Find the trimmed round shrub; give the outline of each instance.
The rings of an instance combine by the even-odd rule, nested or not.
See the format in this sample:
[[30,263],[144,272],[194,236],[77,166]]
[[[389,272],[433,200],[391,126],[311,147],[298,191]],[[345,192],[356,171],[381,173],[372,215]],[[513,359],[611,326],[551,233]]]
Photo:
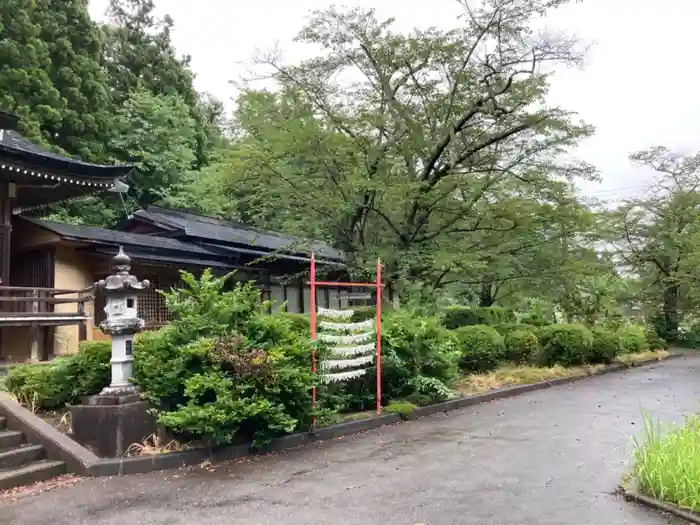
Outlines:
[[[360,322],[365,320],[370,319],[376,318],[376,305],[365,305],[361,306],[352,306],[353,315],[349,321],[352,322]],[[387,308],[383,301],[382,308],[382,313],[385,314],[391,310]]]
[[592,350],[593,336],[586,326],[575,324],[557,324],[541,328],[537,335],[541,346],[538,358],[539,363],[546,366],[552,366],[556,365],[569,366],[581,365],[588,361]]
[[637,353],[645,351],[649,349],[649,345],[647,339],[644,327],[637,325],[624,325],[617,331],[620,341],[621,349],[623,353]]
[[505,323],[496,325],[494,327],[502,336],[507,337],[508,334],[514,331],[530,331],[536,333],[537,327],[533,325],[516,323]]
[[668,349],[669,345],[665,340],[658,335],[657,331],[653,328],[648,328],[645,333],[646,340],[650,350]]
[[[666,317],[662,311],[657,310],[647,317],[648,322],[657,335],[664,341],[677,341],[682,334],[679,331],[678,327],[674,328],[667,323]],[[696,345],[692,345],[689,347],[693,347]]]
[[[167,307],[175,319],[159,331],[140,336],[134,347],[134,380],[140,385],[143,398],[150,402],[158,422],[177,437],[187,440],[200,439],[216,444],[251,442],[255,448],[275,437],[308,428],[313,417],[309,394],[318,379],[312,374],[309,364],[313,346],[309,335],[297,333],[304,327],[301,319],[284,315],[266,315],[261,310],[258,290],[251,284],[238,283],[228,290],[227,280],[230,276],[216,277],[208,269],[198,278],[188,272],[180,272],[184,287],[164,293]],[[327,355],[324,345],[317,345],[319,362]]]
[[464,326],[485,325],[492,326],[501,324],[512,320],[513,314],[500,307],[477,307],[453,306],[446,309],[443,315],[443,323],[446,328],[454,330]]
[[[395,398],[404,398],[418,400],[424,398],[442,402],[449,395],[447,386],[459,376],[457,361],[459,355],[454,334],[441,325],[439,318],[418,316],[408,311],[395,311],[383,317],[382,330],[382,392],[384,400]],[[371,386],[367,391],[372,392]]]
[[[393,310],[382,314],[382,359],[381,374],[383,403],[399,399],[419,405],[423,405],[446,400],[452,395],[449,385],[460,376],[457,364],[459,355],[455,334],[444,328],[438,316],[425,317],[408,310]],[[363,377],[350,381],[320,385],[317,390],[319,405],[341,412],[366,410],[376,406],[376,366],[371,366]]]
[[518,330],[513,330],[507,333],[505,337],[506,359],[515,363],[519,364],[527,362],[536,355],[539,349],[539,343],[536,335],[531,330],[523,329]]
[[287,320],[290,324],[291,331],[301,336],[306,336],[310,337],[310,316],[304,314],[280,312],[275,314],[278,318]]
[[505,358],[505,346],[503,338],[494,328],[484,325],[475,325],[460,328],[455,331],[461,354],[459,365],[463,371],[475,373],[486,372],[495,369]]
[[612,363],[621,352],[620,339],[616,332],[602,327],[592,329],[593,344],[589,360],[592,363],[607,364]]
[[522,317],[520,321],[524,324],[540,327],[553,325],[554,319],[546,316],[542,314],[529,314]]
[[74,355],[60,358],[49,364],[28,364],[15,367],[10,370],[5,381],[5,389],[16,397],[19,402],[33,409],[58,409],[69,403],[76,403],[81,397],[97,394],[110,383],[111,369],[110,361],[111,353],[111,341],[84,341],[80,343],[78,353]]

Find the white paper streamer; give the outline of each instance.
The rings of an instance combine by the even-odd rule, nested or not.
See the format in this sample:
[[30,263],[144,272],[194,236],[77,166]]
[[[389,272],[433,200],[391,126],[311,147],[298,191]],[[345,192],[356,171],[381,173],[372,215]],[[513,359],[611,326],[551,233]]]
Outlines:
[[338,323],[328,322],[324,321],[320,322],[320,328],[327,330],[336,331],[355,332],[365,330],[370,330],[374,327],[375,319],[370,319],[361,322],[349,323]]
[[342,310],[328,309],[320,307],[317,310],[319,316],[335,319],[347,319],[351,318],[354,314],[354,310]]
[[375,343],[370,343],[368,344],[355,346],[341,347],[337,347],[332,349],[332,354],[335,356],[344,356],[344,357],[364,354],[375,350]]
[[369,355],[351,359],[328,360],[321,363],[322,369],[340,369],[357,367],[369,364],[374,360],[375,356],[373,355]]
[[374,333],[372,332],[363,333],[350,335],[334,335],[322,333],[318,334],[318,339],[323,342],[334,344],[350,345],[366,343],[372,340]]
[[366,369],[359,369],[350,371],[331,374],[322,375],[321,380],[325,383],[331,383],[344,381],[360,377],[366,373]]

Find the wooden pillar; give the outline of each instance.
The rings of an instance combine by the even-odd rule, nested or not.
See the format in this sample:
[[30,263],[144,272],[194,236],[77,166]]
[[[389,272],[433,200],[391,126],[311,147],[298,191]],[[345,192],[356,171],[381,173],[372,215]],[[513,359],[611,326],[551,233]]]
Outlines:
[[2,181],[0,184],[0,277],[3,286],[10,286],[10,264],[11,234],[12,201],[14,198],[15,186],[13,182]]
[[[79,328],[79,333],[78,338],[79,342],[87,340],[87,320],[84,319],[80,321]],[[86,299],[82,291],[78,293],[78,312],[81,316],[85,317],[86,312],[85,303]]]
[[[40,330],[38,324],[34,323],[30,326],[30,359],[33,361],[40,361],[42,356],[40,353]],[[39,291],[35,289],[32,292],[31,313],[36,316],[39,312]]]

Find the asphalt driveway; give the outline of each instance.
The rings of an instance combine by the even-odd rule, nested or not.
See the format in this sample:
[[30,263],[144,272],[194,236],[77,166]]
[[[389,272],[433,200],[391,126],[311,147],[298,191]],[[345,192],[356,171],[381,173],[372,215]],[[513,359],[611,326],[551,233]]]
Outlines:
[[641,429],[643,408],[666,420],[677,420],[700,406],[700,357],[687,357],[617,374],[608,375],[405,424],[398,425],[273,456],[190,471],[174,471],[131,477],[89,480],[0,507],[0,525],[232,525],[473,525],[593,525],[659,525],[677,522],[620,500],[613,492],[627,468],[631,437]]

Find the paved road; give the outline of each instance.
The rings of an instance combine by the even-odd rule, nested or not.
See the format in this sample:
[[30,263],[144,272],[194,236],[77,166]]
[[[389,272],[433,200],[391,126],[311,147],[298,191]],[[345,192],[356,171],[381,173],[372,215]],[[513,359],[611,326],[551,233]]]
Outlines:
[[641,407],[667,420],[679,420],[683,413],[697,410],[700,398],[700,357],[688,357],[619,374],[613,374],[430,418],[272,456],[188,472],[170,472],[123,478],[95,479],[0,507],[0,524],[35,525],[308,525],[501,525],[623,525],[660,525],[676,522],[627,503],[611,494],[627,467],[630,437],[641,429]]

